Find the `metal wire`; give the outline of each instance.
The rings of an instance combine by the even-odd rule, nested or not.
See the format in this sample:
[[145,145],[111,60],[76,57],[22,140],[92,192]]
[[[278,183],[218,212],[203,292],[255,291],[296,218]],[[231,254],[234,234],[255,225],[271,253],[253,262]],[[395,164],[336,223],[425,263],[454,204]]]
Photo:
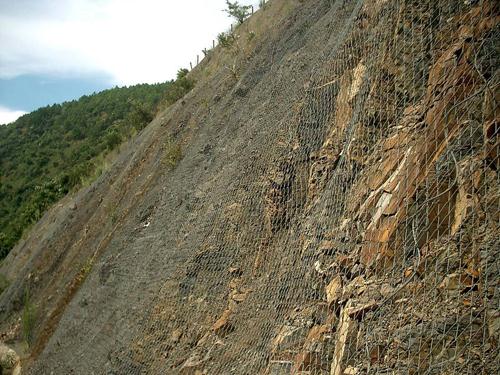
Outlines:
[[[202,123],[193,137],[200,146],[210,142],[210,175],[200,172],[201,162],[194,157],[183,160],[169,178],[185,182],[187,194],[167,181],[161,191],[155,191],[157,202],[148,227],[130,237],[133,244],[115,243],[115,249],[147,248],[151,251],[135,270],[113,263],[115,280],[134,280],[136,290],[114,290],[130,297],[130,307],[100,315],[84,346],[78,348],[71,363],[57,363],[57,354],[47,349],[37,366],[79,373],[134,374],[493,374],[499,372],[499,263],[498,90],[499,78],[498,31],[499,5],[494,1],[410,0],[340,0],[303,3],[291,14],[289,24],[280,25],[261,44],[258,54],[238,60],[249,72],[241,75],[228,97],[219,99],[207,113],[200,105],[190,118]],[[122,250],[121,259],[136,257],[134,250]],[[174,216],[184,218],[171,225],[167,218]],[[195,155],[197,145],[184,151]],[[104,258],[100,266],[116,258]]]

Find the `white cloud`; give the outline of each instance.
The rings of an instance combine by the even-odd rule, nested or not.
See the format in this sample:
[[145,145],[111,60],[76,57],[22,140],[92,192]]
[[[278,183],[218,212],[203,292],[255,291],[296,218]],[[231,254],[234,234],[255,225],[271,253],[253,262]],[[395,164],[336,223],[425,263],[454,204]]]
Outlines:
[[[224,12],[225,0],[181,0],[177,1],[159,0],[28,0],[10,1],[0,0],[0,78],[10,78],[24,74],[80,75],[84,74],[103,73],[110,75],[116,84],[130,84],[142,82],[158,82],[173,78],[180,67],[188,67],[190,61],[195,61],[197,54],[202,55],[201,50],[209,46],[218,33],[228,28],[231,21]],[[249,4],[257,1],[240,1]]]
[[23,111],[13,110],[12,110],[8,108],[0,106],[0,125],[8,124],[15,121],[16,120],[21,116],[27,113]]

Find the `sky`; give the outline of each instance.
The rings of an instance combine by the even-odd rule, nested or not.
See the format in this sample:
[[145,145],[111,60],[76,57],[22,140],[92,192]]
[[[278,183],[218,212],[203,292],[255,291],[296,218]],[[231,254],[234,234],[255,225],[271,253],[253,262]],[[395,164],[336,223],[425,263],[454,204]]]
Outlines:
[[[10,123],[23,114],[43,106],[79,98],[80,96],[116,86],[161,82],[174,78],[178,69],[189,66],[190,61],[194,62],[204,48],[210,47],[217,34],[229,28],[231,20],[223,11],[226,7],[225,0],[0,0],[0,124]],[[258,0],[239,0],[241,4],[257,5]]]

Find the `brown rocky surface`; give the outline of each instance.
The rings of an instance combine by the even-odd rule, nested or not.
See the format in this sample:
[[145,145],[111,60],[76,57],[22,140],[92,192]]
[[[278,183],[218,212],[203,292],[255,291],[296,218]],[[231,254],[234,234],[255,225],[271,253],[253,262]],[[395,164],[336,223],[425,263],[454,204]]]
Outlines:
[[[230,49],[216,48],[191,74],[198,84],[182,101],[160,115],[129,145],[110,170],[91,186],[53,208],[0,266],[0,271],[12,282],[0,297],[0,338],[14,342],[20,338],[24,291],[28,288],[37,312],[31,356],[22,366],[35,374],[320,374],[493,374],[499,372],[500,315],[499,310],[500,215],[498,105],[500,8],[496,1],[389,0],[273,0],[237,29],[237,43]],[[171,169],[161,163],[166,146],[174,142],[182,148],[182,159]]]

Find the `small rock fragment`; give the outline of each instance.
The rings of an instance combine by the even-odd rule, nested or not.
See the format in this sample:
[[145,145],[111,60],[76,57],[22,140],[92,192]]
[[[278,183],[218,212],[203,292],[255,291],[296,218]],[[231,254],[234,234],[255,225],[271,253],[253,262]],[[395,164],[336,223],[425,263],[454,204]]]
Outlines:
[[326,286],[327,302],[330,304],[337,302],[341,297],[343,288],[342,287],[342,279],[340,275],[338,275]]
[[242,272],[240,268],[238,267],[230,267],[229,270],[229,274],[233,275],[237,277],[241,276]]
[[226,309],[218,320],[216,321],[212,327],[213,332],[218,335],[223,335],[228,333],[234,330],[234,328],[230,322],[231,309]]
[[378,305],[376,301],[372,300],[368,302],[368,303],[360,305],[354,306],[348,309],[348,314],[351,319],[362,320],[365,314],[376,309]]
[[181,338],[183,333],[182,332],[180,329],[177,329],[173,331],[171,335],[171,339],[173,343],[177,343],[180,339]]
[[374,364],[383,362],[383,360],[385,353],[385,348],[384,346],[379,344],[379,345],[374,346],[370,351],[370,358],[371,364]]
[[232,295],[232,299],[237,302],[242,302],[246,299],[247,295],[247,293],[237,293]]
[[344,370],[344,374],[347,375],[355,375],[359,374],[359,369],[351,366],[349,366]]

